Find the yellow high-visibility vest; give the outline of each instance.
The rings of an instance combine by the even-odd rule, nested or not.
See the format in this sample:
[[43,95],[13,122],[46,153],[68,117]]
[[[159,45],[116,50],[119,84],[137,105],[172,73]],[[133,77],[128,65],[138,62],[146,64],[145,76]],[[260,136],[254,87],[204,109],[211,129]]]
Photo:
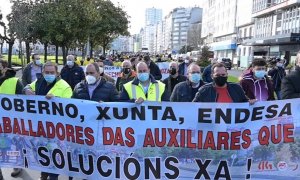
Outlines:
[[2,83],[2,85],[0,87],[0,94],[15,94],[16,90],[17,82],[18,82],[18,78],[14,77],[11,78],[7,79]]
[[150,101],[154,101],[161,102],[162,94],[164,93],[165,89],[165,84],[158,81],[156,82],[158,83],[150,83],[148,88],[147,99],[144,91],[143,87],[140,83],[137,85],[132,84],[133,81],[127,82],[129,83],[124,84],[124,87],[129,96],[130,99],[137,99],[141,97],[142,98],[145,100]]
[[[56,82],[54,86],[51,88],[47,94],[52,94],[57,97],[66,98],[71,98],[72,94],[72,89],[68,83],[62,79],[60,79],[60,80]],[[36,91],[36,81],[35,81],[31,83],[30,86],[32,90]]]

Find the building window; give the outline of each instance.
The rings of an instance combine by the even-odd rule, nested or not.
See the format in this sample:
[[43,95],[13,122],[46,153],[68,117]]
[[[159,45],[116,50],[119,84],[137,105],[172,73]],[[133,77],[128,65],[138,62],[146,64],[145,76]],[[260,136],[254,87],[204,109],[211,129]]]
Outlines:
[[244,31],[244,37],[247,37],[247,28],[245,28]]

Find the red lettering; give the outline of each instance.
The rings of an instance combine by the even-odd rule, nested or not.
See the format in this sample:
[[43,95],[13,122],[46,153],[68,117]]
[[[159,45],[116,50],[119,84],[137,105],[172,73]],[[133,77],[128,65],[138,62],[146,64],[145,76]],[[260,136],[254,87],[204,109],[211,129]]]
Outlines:
[[119,145],[124,146],[124,141],[122,135],[122,131],[120,127],[117,127],[116,130],[114,142],[114,146],[115,145],[121,144]]
[[224,150],[228,150],[229,146],[228,143],[229,145],[229,133],[225,132],[218,132],[218,140],[217,149],[220,150],[222,149],[222,146],[224,146]]
[[237,132],[232,132],[231,134],[231,138],[230,149],[233,150],[240,150],[240,140],[241,132],[239,131],[235,131]]
[[56,128],[56,135],[59,140],[63,141],[65,138],[65,132],[64,125],[61,123],[57,123]]
[[147,129],[146,132],[143,144],[143,147],[149,147],[147,146],[155,147],[154,141],[151,129]]
[[170,139],[167,146],[170,147],[174,146],[175,147],[179,147],[179,145],[176,136],[177,138],[177,135],[179,131],[179,129],[175,129],[173,130],[169,128],[168,131],[170,135]]
[[55,128],[53,123],[51,122],[46,122],[47,133],[47,137],[52,139],[55,138]]
[[30,136],[35,137],[37,137],[37,133],[33,130],[33,128],[31,120],[28,120],[29,130]]
[[14,134],[20,134],[21,136],[21,132],[19,124],[17,118],[14,118],[13,131]]
[[83,128],[79,126],[75,126],[76,138],[76,143],[80,144],[84,144],[84,142],[82,138],[83,136]]
[[166,129],[164,128],[162,129],[161,138],[161,142],[159,139],[160,135],[159,137],[160,133],[159,132],[159,128],[155,128],[155,143],[157,147],[164,147],[166,143]]
[[192,142],[192,130],[187,130],[187,148],[196,148],[196,144]]
[[131,128],[127,128],[125,131],[125,135],[127,139],[125,142],[126,144],[126,146],[131,147],[133,147],[135,144],[135,140],[132,134],[134,134],[134,130]]
[[38,121],[38,128],[37,133],[39,137],[43,136],[41,137],[47,137],[46,134],[43,124],[43,122],[42,121]]
[[283,131],[284,143],[291,143],[295,142],[294,139],[293,134],[294,136],[294,124],[285,124],[283,127]]
[[84,131],[85,137],[86,135],[85,143],[90,146],[94,145],[95,141],[94,136],[91,134],[95,133],[93,131],[93,129],[92,129],[88,127],[89,128],[85,128]]
[[214,150],[216,149],[214,139],[213,133],[212,131],[208,131],[207,134],[204,145],[203,149],[207,149],[209,148],[213,150]]
[[[113,140],[114,136],[113,131],[112,129],[108,127],[104,127],[103,129],[102,127],[103,143],[105,145],[111,145],[113,144]],[[109,139],[108,137],[109,134]]]
[[[281,142],[282,138],[282,129],[281,124],[277,125],[278,126],[272,125],[271,128],[271,139],[272,143],[277,144],[279,144]],[[277,126],[277,130],[276,132],[276,128]],[[276,136],[277,133],[277,138]]]
[[251,144],[251,137],[250,139],[251,131],[249,129],[245,129],[247,130],[244,130],[242,134],[242,139],[245,141],[242,143],[242,147],[245,149],[249,148]]
[[26,136],[29,136],[29,131],[26,130],[24,122],[24,119],[21,119],[21,120],[22,134]]
[[68,124],[66,124],[66,135],[67,141],[75,143],[73,142],[75,142],[74,127],[72,125]]
[[11,133],[12,132],[11,121],[9,117],[3,117],[3,125],[4,133]]

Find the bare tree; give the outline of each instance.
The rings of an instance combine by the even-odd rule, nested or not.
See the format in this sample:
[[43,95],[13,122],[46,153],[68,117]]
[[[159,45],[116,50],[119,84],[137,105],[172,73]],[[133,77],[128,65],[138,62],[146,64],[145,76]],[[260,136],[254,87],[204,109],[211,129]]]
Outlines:
[[187,42],[188,40],[188,45],[194,48],[195,49],[199,49],[199,46],[203,44],[203,39],[201,37],[201,23],[196,23],[198,24],[191,24],[191,25],[188,31],[188,37]]

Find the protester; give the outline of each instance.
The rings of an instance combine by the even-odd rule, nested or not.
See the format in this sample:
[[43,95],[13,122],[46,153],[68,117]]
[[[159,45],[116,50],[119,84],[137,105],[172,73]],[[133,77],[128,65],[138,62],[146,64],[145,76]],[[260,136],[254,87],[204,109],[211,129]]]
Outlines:
[[256,99],[259,101],[275,100],[274,94],[274,90],[272,82],[266,75],[266,61],[263,59],[255,59],[252,63],[252,69],[249,73],[244,75],[243,79],[240,82],[241,85],[246,95],[249,99]]
[[169,96],[171,95],[175,86],[179,83],[187,80],[187,77],[185,76],[179,75],[178,70],[178,63],[174,61],[172,61],[169,65],[169,70],[168,68],[169,73],[169,77],[168,77],[162,81],[166,85],[166,89]]
[[[72,90],[68,83],[62,79],[58,76],[58,68],[56,64],[51,62],[46,62],[43,66],[42,72],[43,76],[30,84],[27,85],[24,89],[25,94],[28,95],[39,95],[46,96],[47,99],[50,99],[54,97],[69,98],[72,96]],[[58,180],[58,174],[57,174],[42,172],[41,175],[40,180],[47,180],[48,176],[50,180]]]
[[116,83],[116,87],[118,91],[122,91],[123,87],[123,85],[130,81],[131,81],[136,77],[136,73],[130,68],[132,68],[131,63],[129,60],[126,60],[122,62],[122,71],[119,77],[117,78]]
[[87,65],[85,72],[86,76],[85,77],[85,81],[83,81],[76,85],[73,93],[72,98],[90,100],[100,102],[114,102],[118,100],[119,98],[118,93],[115,86],[111,83],[106,81],[100,74],[100,69],[97,63],[94,63]]
[[135,72],[136,70],[136,65],[138,64],[139,60],[140,59],[136,57],[132,57],[130,60],[130,61],[132,65],[132,68]]
[[179,74],[182,75],[187,76],[188,70],[187,70],[189,65],[192,63],[192,59],[188,56],[186,56],[184,62],[182,62],[179,66]]
[[66,64],[61,71],[61,78],[65,80],[71,87],[73,90],[75,86],[84,79],[85,76],[84,75],[83,69],[75,63],[75,59],[73,55],[68,55]]
[[111,84],[115,84],[115,80],[107,74],[104,72],[104,64],[102,59],[97,59],[96,62],[98,64],[100,72],[101,77],[102,77],[107,81],[113,83]]
[[233,103],[244,102],[250,102],[250,104],[252,104],[257,100],[248,100],[243,90],[239,84],[227,82],[228,76],[227,70],[224,64],[222,63],[217,63],[212,66],[212,76],[213,82],[205,85],[200,88],[193,101],[194,102],[213,102],[226,103],[230,103],[235,102]]
[[200,68],[197,64],[193,63],[189,65],[188,70],[188,78],[185,82],[181,82],[175,86],[175,87],[170,98],[170,101],[175,102],[192,102],[193,98],[194,100],[195,95],[198,91],[200,87],[204,85],[204,81],[201,80],[201,75]]
[[211,58],[209,59],[211,63],[211,64],[205,67],[204,71],[203,72],[202,77],[204,82],[209,83],[213,82],[213,80],[211,76],[212,72],[211,74],[212,70],[211,69],[214,64],[217,63],[217,58]]
[[152,75],[150,75],[150,71],[148,66],[145,62],[141,62],[137,64],[137,77],[133,80],[125,84],[120,96],[120,100],[123,101],[128,101],[135,102],[139,104],[146,100],[149,101],[169,101],[168,98],[165,88],[165,84],[159,81],[156,81]]
[[[8,94],[12,95],[15,94],[22,94],[23,86],[21,82],[18,78],[14,77],[16,76],[16,73],[14,69],[8,68],[8,62],[0,59],[0,94]],[[11,174],[12,177],[16,177],[19,176],[22,171],[22,169],[20,168],[13,168],[13,172]],[[2,172],[0,168],[0,180],[3,179]]]
[[300,98],[300,60],[300,50],[297,54],[296,60],[296,64],[295,71],[293,71],[284,78],[283,78],[281,86],[281,95],[283,99],[287,99]]
[[92,58],[88,57],[84,60],[83,65],[83,66],[87,66],[89,64],[94,63],[94,60]]
[[103,59],[103,62],[105,66],[113,66],[113,63],[112,58],[113,57],[109,56],[108,57]]
[[33,54],[32,57],[32,62],[31,62],[28,64],[26,66],[23,71],[22,78],[22,84],[25,86],[31,83],[40,77],[42,73],[42,65],[40,57],[38,54]]
[[281,83],[282,79],[286,76],[285,69],[282,67],[284,66],[283,62],[284,61],[279,58],[277,58],[270,62],[272,66],[272,67],[268,72],[268,77],[269,75],[272,79],[273,83],[273,87],[276,94],[278,100],[281,100]]
[[150,70],[150,74],[156,79],[154,80],[160,80],[162,77],[161,71],[160,70],[158,66],[159,65],[157,65],[152,61],[148,55],[146,55],[145,57],[144,55],[144,60]]

